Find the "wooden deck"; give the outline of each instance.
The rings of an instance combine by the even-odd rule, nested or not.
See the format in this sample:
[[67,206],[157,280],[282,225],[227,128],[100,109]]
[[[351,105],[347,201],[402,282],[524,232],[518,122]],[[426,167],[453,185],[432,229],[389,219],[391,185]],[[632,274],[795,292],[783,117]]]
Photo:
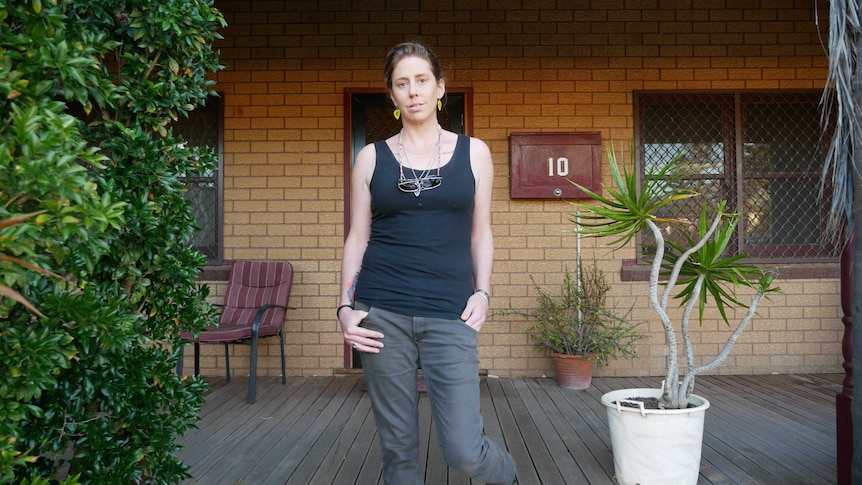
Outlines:
[[[228,384],[216,380],[203,411],[199,427],[178,440],[184,447],[180,454],[194,478],[183,483],[204,485],[321,484],[382,484],[379,447],[369,401],[360,375],[327,377],[290,377],[286,386],[276,378],[259,378],[256,404],[246,404],[247,379],[235,378]],[[836,480],[835,394],[840,391],[842,374],[817,375],[702,376],[695,391],[712,402],[707,410],[700,484],[833,484]],[[506,445],[517,462],[519,484],[614,484],[614,471],[605,411],[598,400],[603,392],[628,387],[660,387],[656,378],[594,378],[592,387],[584,392],[560,389],[552,378],[482,378],[482,412],[487,435]],[[427,395],[420,398],[420,416],[423,433],[421,460],[427,485],[471,483],[465,476],[446,467],[432,428]]]

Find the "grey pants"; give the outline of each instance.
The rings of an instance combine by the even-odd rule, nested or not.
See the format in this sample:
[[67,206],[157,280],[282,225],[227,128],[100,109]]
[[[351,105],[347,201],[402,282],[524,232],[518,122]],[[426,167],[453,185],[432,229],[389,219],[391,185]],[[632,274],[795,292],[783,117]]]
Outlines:
[[515,478],[515,463],[507,451],[484,436],[480,407],[477,332],[460,320],[406,316],[365,305],[358,301],[355,306],[370,313],[361,326],[382,332],[384,347],[379,354],[361,353],[361,361],[382,447],[384,482],[389,485],[420,485],[425,482],[419,468],[419,433],[416,370],[421,365],[438,438],[448,466],[462,470],[473,478],[491,484],[512,484]]

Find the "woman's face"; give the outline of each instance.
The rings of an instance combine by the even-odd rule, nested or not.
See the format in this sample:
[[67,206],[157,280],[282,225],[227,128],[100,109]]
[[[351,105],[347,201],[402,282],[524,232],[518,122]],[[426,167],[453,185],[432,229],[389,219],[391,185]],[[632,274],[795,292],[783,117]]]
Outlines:
[[394,104],[401,110],[402,115],[408,119],[418,120],[431,115],[436,116],[437,102],[445,92],[445,84],[443,80],[437,80],[434,76],[429,62],[420,57],[408,56],[399,61],[393,70],[390,94]]

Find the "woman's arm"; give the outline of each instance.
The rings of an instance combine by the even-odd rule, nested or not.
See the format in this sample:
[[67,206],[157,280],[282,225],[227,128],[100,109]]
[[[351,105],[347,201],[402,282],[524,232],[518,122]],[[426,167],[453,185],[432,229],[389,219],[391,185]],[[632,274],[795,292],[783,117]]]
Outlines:
[[[477,290],[483,290],[489,295],[491,290],[490,286],[493,261],[493,236],[491,228],[491,214],[490,210],[493,184],[493,164],[490,151],[485,143],[478,139],[471,138],[470,150],[471,158],[471,165],[476,185],[475,190],[473,220],[471,238],[471,254],[473,262],[473,269],[474,281]],[[489,297],[477,291],[469,299],[461,317],[468,325],[479,330],[486,319],[489,306]]]
[[[368,145],[358,153],[350,177],[350,229],[344,244],[341,274],[341,288],[337,318],[341,326],[345,342],[352,345],[360,351],[375,352],[384,345],[376,339],[384,337],[381,333],[365,329],[359,326],[368,312],[353,310],[355,284],[370,235],[371,225],[371,202],[370,183],[376,163],[376,153],[373,145]],[[351,307],[341,308],[344,304]]]

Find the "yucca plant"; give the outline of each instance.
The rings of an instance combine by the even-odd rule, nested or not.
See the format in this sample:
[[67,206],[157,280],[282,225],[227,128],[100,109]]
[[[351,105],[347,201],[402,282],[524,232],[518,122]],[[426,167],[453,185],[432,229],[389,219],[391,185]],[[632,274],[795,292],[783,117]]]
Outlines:
[[[650,231],[656,242],[646,254],[651,260],[648,294],[650,305],[661,320],[666,339],[666,373],[662,396],[657,406],[662,409],[685,409],[693,390],[697,374],[717,368],[726,359],[735,343],[755,314],[756,308],[763,297],[780,290],[773,285],[775,271],[744,263],[747,256],[741,254],[725,255],[737,225],[739,214],[728,212],[723,201],[713,208],[703,202],[699,219],[696,223],[680,218],[665,218],[658,215],[659,209],[674,202],[698,196],[697,192],[681,187],[680,155],[662,167],[648,171],[642,184],[638,184],[636,175],[620,169],[615,151],[608,149],[608,156],[614,185],[604,187],[607,197],[575,184],[599,205],[575,203],[578,208],[587,211],[571,219],[577,226],[576,231],[585,236],[614,238],[610,245],[618,247],[626,246],[640,231]],[[702,323],[705,307],[710,301],[715,305],[726,324],[730,327],[726,307],[735,306],[747,309],[718,354],[708,363],[697,365],[690,333],[690,320],[696,305]],[[671,295],[680,301],[683,308],[678,327],[667,312]],[[753,289],[755,293],[747,305],[737,295],[737,290],[744,287]],[[683,235],[675,240],[666,239],[663,229],[672,227]],[[685,355],[684,368],[680,368],[679,343],[681,335]],[[658,293],[661,282],[664,291]]]

